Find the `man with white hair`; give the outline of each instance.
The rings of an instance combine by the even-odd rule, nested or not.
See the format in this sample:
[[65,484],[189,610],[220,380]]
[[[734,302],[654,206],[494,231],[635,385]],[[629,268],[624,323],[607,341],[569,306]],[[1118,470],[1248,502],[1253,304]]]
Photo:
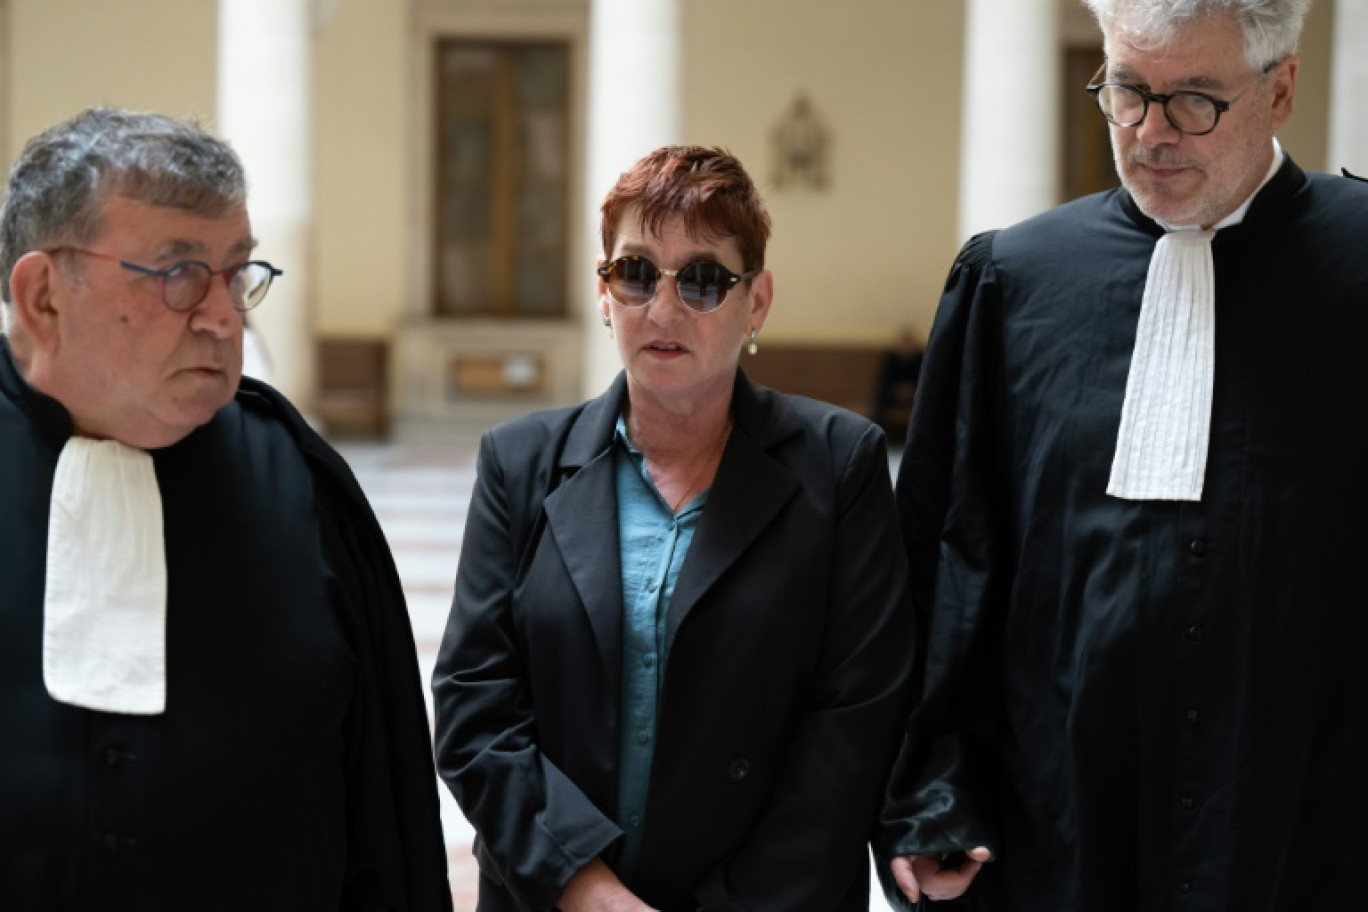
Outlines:
[[923,629],[922,690],[888,794],[878,844],[899,890],[912,901],[964,898],[973,909],[1042,912],[1347,909],[1363,905],[1357,861],[1368,852],[1368,771],[1364,555],[1368,553],[1368,433],[1351,396],[1368,388],[1368,255],[1368,184],[1299,170],[1273,137],[1292,113],[1299,34],[1310,0],[1087,0],[1103,32],[1107,61],[1088,87],[1108,123],[1122,186],[967,242],[951,272],[930,342],[897,489]]

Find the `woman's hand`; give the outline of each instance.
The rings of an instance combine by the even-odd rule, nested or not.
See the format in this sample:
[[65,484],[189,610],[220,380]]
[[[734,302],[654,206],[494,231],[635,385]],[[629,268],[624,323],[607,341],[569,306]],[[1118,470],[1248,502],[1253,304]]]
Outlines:
[[902,856],[896,857],[891,861],[890,866],[894,879],[909,901],[915,904],[923,896],[932,901],[955,899],[965,892],[984,863],[990,860],[991,854],[986,847],[977,847],[965,853],[965,860],[959,865],[947,868],[942,866],[946,856],[941,854]]
[[656,912],[625,887],[608,866],[600,859],[595,859],[577,872],[566,885],[558,902],[558,909],[562,912]]

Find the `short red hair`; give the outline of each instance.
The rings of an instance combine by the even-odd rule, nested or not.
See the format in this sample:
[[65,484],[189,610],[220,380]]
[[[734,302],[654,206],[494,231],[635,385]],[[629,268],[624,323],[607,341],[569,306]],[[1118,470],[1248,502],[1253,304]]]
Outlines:
[[637,206],[643,228],[657,235],[666,219],[682,216],[686,233],[696,237],[714,239],[736,237],[746,272],[763,268],[765,250],[772,224],[760,194],[738,159],[723,149],[694,146],[666,146],[646,155],[622,175],[603,201],[601,230],[605,256],[611,256],[619,223],[627,209]]

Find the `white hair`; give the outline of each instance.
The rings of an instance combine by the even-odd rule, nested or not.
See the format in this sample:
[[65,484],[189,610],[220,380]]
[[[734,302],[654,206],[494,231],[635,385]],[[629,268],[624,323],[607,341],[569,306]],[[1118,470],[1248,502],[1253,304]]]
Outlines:
[[1171,44],[1179,28],[1212,13],[1227,12],[1233,14],[1244,35],[1246,61],[1252,69],[1261,70],[1295,53],[1311,0],[1081,0],[1094,15],[1108,43],[1113,33],[1125,36],[1127,41],[1139,47],[1163,48]]

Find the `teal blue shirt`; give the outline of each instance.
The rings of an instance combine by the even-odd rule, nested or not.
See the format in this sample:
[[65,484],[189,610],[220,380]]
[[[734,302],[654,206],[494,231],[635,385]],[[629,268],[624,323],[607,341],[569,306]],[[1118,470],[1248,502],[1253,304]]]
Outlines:
[[619,417],[616,429],[615,465],[623,597],[623,640],[617,819],[626,836],[618,873],[631,874],[639,856],[646,822],[645,811],[654,748],[667,608],[707,498],[705,490],[676,516],[656,489],[646,469],[643,455],[628,441],[624,420]]

